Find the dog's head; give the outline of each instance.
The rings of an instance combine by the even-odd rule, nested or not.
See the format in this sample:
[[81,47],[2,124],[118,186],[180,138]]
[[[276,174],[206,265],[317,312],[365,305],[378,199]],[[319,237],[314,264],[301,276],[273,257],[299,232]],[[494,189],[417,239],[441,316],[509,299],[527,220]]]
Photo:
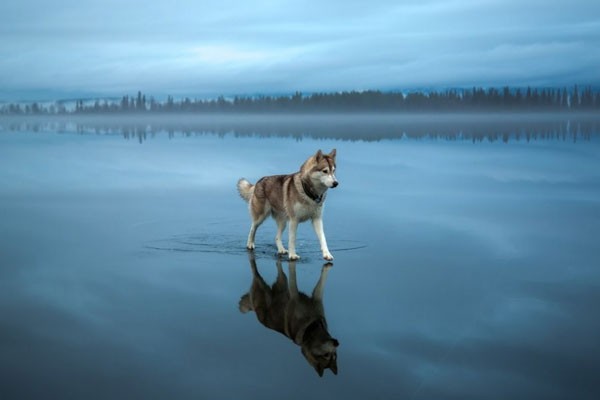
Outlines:
[[336,149],[333,149],[329,154],[325,154],[319,149],[316,154],[310,157],[302,166],[302,170],[309,175],[311,180],[316,183],[317,182],[328,188],[333,188],[337,187],[339,183],[335,177],[336,163]]
[[320,377],[322,377],[325,369],[330,369],[336,376],[338,372],[337,361],[337,347],[339,346],[339,342],[334,338],[329,337],[324,340],[310,343],[306,343],[302,345],[302,353],[307,360],[316,371]]

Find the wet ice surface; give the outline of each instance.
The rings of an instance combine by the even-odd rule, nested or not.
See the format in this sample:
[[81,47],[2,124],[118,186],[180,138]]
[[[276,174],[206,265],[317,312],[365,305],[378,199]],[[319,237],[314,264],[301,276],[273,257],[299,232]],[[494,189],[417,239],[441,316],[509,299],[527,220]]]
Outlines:
[[[370,142],[312,138],[236,137],[232,134],[191,136],[158,134],[140,143],[115,135],[33,132],[0,132],[0,385],[3,399],[41,398],[50,394],[58,398],[417,398],[596,398],[600,392],[596,377],[599,368],[600,246],[600,144],[596,136],[583,140],[482,141],[408,138]],[[246,205],[235,192],[235,183],[241,175],[254,182],[263,175],[293,172],[316,149],[330,150],[337,147],[339,186],[328,195],[324,219],[325,229],[335,260],[325,283],[324,306],[330,333],[339,340],[337,377],[327,370],[321,379],[292,341],[260,324],[253,312],[241,314],[237,302],[251,287],[253,276],[244,245],[249,225]],[[324,265],[310,224],[299,227],[297,277],[300,290],[310,295]],[[272,283],[277,275],[273,221],[266,221],[257,234],[256,265],[265,282]]]

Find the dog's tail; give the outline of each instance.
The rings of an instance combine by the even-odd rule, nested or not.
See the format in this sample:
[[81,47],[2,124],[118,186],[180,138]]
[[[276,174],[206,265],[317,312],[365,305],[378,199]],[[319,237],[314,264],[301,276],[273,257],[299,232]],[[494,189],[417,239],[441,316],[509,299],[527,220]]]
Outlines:
[[239,309],[241,313],[246,313],[254,309],[250,297],[249,293],[245,293],[240,299],[239,304]]
[[246,202],[250,202],[249,201],[254,191],[254,186],[250,182],[243,178],[242,178],[238,181],[237,186],[237,188],[240,195]]

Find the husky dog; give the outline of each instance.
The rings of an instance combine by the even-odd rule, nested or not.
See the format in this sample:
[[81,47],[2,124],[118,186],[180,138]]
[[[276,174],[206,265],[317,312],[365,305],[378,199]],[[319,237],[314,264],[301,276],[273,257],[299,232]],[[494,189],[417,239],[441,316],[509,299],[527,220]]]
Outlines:
[[296,280],[296,269],[294,260],[289,263],[289,285],[280,260],[277,260],[277,278],[271,287],[264,281],[258,271],[253,253],[249,252],[250,265],[253,275],[252,285],[250,291],[242,296],[239,302],[239,309],[243,314],[253,310],[261,324],[284,335],[301,347],[301,352],[309,363],[322,378],[325,369],[330,369],[336,376],[338,371],[337,364],[337,349],[339,342],[329,334],[322,301],[326,276],[332,264],[328,263],[323,266],[320,277],[314,289],[311,297],[298,291]]
[[[298,223],[311,219],[314,230],[319,240],[323,258],[329,261],[333,260],[333,256],[329,251],[323,228],[322,213],[327,189],[338,187],[338,182],[334,174],[336,167],[336,150],[334,149],[328,154],[324,154],[319,150],[305,161],[298,172],[286,175],[267,176],[262,178],[254,185],[243,178],[238,181],[237,188],[242,198],[248,202],[252,222],[247,242],[247,248],[252,251],[255,247],[255,234],[257,229],[270,213],[277,222],[277,234],[275,240],[279,255],[288,254],[289,260],[296,260],[300,258],[296,252],[295,242]],[[284,247],[282,241],[282,235],[288,221],[290,221],[288,251]]]

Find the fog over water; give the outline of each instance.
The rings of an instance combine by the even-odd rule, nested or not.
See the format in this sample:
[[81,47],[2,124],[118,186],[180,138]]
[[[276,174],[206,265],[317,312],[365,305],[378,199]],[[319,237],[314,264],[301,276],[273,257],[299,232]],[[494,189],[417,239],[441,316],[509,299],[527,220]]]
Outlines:
[[116,134],[144,139],[150,135],[164,133],[171,134],[209,134],[264,137],[274,136],[302,138],[314,138],[371,141],[386,139],[417,138],[425,137],[450,139],[495,140],[569,139],[574,140],[589,139],[600,132],[600,119],[596,113],[445,113],[437,114],[426,113],[408,114],[397,113],[287,114],[237,114],[123,115],[102,116],[84,115],[56,116],[5,116],[0,119],[0,129],[7,131],[36,131]]
[[[595,371],[600,369],[599,329],[600,257],[600,154],[599,119],[592,115],[422,115],[346,116],[170,116],[166,118],[0,118],[0,391],[2,399],[73,398],[263,398],[552,399],[596,399],[600,394]],[[323,305],[329,332],[340,342],[337,351],[338,376],[327,370],[321,379],[293,341],[260,323],[255,312],[240,313],[240,299],[249,292],[256,276],[245,246],[250,221],[246,204],[239,197],[234,185],[241,176],[255,183],[261,176],[295,172],[309,155],[337,148],[337,188],[328,193],[324,216],[325,231],[334,260],[324,284]],[[302,224],[298,231],[297,285],[310,296],[321,275],[324,262],[310,224]],[[290,263],[276,256],[274,221],[267,220],[256,234],[255,267],[269,286],[282,273],[291,280]]]

